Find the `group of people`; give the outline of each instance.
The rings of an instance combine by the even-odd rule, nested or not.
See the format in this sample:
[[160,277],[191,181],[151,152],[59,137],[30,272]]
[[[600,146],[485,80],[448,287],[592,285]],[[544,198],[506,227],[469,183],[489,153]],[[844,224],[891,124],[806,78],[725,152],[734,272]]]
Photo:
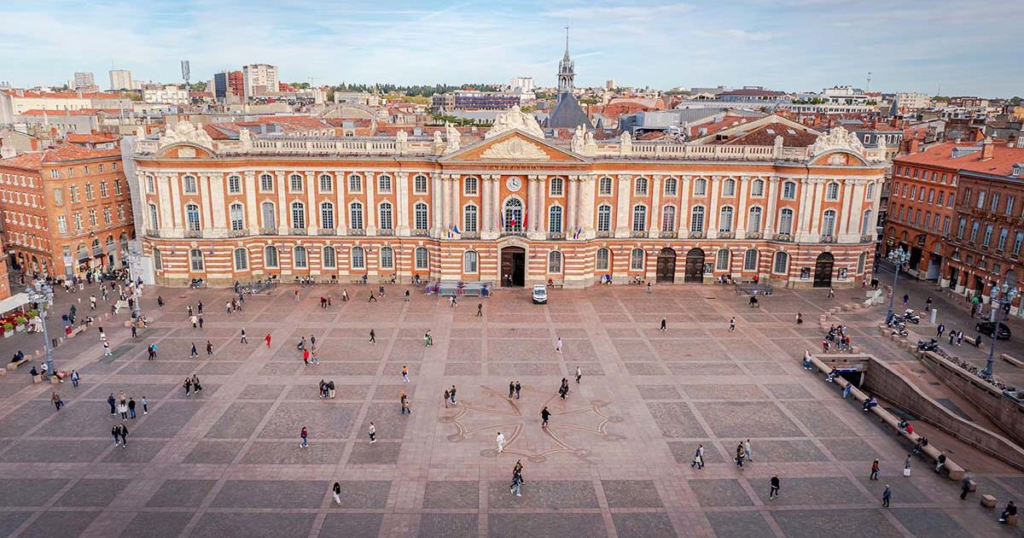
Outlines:
[[833,325],[830,328],[822,343],[822,349],[823,353],[827,353],[834,344],[839,351],[849,350],[851,341],[847,331],[847,327],[842,325],[837,326]]
[[[115,416],[119,414],[122,422],[126,422],[130,419],[133,420],[137,417],[136,412],[137,404],[133,397],[127,396],[122,390],[116,399],[112,392],[108,397],[107,402],[110,407],[111,415]],[[148,414],[148,403],[145,396],[142,396],[141,403],[143,410],[143,414]]]
[[326,381],[322,379],[319,384],[319,394],[321,399],[331,399],[335,398],[335,385],[334,381]]
[[186,376],[183,385],[185,391],[185,395],[188,396],[193,393],[198,393],[202,391],[202,387],[199,380],[198,376],[195,374],[190,377]]

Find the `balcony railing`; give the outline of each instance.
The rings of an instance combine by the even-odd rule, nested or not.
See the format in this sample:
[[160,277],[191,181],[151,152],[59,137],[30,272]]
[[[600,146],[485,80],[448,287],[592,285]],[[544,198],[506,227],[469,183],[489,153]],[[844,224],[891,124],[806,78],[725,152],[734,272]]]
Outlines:
[[749,239],[762,239],[765,235],[761,232],[747,232],[746,234],[746,238]]
[[632,238],[644,238],[648,237],[648,232],[646,231],[631,231],[630,236]]
[[521,229],[502,229],[500,235],[503,236],[526,236],[526,231]]
[[354,236],[364,236],[367,234],[366,233],[365,229],[359,228],[360,229],[353,228],[349,228],[351,229],[348,229],[347,235]]
[[380,236],[393,236],[396,234],[395,233],[394,229],[389,228],[387,229],[381,228],[377,230],[377,235]]
[[560,233],[555,233],[549,232],[546,237],[550,240],[563,240],[567,237],[565,233],[558,232]]
[[318,235],[325,236],[330,236],[337,235],[337,229],[335,228],[318,228]]
[[608,238],[612,237],[612,233],[609,231],[598,231],[595,233],[595,237],[600,238]]
[[835,237],[832,235],[821,235],[819,241],[821,243],[831,243],[835,242]]
[[675,239],[678,237],[678,233],[674,231],[664,231],[659,234],[660,238],[671,239]]
[[690,231],[688,237],[691,239],[703,239],[707,236],[706,232],[700,231]]
[[228,230],[228,237],[236,238],[239,237],[245,237],[249,235],[248,230]]
[[103,255],[103,251],[102,247],[92,247],[92,252],[93,256],[99,256]]
[[718,238],[723,239],[733,239],[737,236],[735,232],[727,231],[720,231],[718,235]]
[[160,237],[160,233],[158,230],[148,229],[145,234],[149,237],[158,238]]
[[776,241],[780,241],[793,242],[793,237],[791,234],[779,233],[777,234],[773,234],[772,239]]
[[461,234],[461,239],[472,240],[479,239],[480,235],[479,232],[465,232]]
[[309,231],[305,228],[301,228],[291,227],[293,228],[289,228],[289,235],[307,235]]
[[278,229],[274,227],[265,227],[260,229],[260,234],[263,235],[278,235]]
[[184,237],[187,238],[202,238],[202,231],[196,230],[186,230],[184,233]]
[[430,233],[429,230],[425,229],[414,229],[410,232],[412,236],[421,237],[429,237]]

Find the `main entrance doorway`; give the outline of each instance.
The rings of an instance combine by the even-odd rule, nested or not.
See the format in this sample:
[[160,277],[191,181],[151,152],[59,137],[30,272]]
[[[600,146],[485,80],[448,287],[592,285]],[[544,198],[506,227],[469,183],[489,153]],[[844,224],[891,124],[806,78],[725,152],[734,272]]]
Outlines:
[[524,286],[525,280],[525,249],[522,247],[510,246],[501,249],[501,285],[506,287],[511,286],[516,287],[520,287]]
[[816,260],[813,287],[831,287],[834,264],[834,258],[831,253],[825,252],[818,256]]
[[686,261],[684,282],[690,282],[703,283],[705,255],[703,249],[695,248],[689,251],[686,256]]
[[657,264],[656,283],[673,283],[674,281],[676,258],[676,252],[670,248],[664,248],[658,253]]

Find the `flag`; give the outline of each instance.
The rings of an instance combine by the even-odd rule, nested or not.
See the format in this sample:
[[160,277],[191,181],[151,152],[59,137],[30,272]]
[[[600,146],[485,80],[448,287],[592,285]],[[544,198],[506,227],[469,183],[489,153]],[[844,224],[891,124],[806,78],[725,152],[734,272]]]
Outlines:
[[505,225],[504,214],[502,211],[498,211],[500,231],[505,229]]
[[452,231],[450,225],[447,230],[447,238],[451,239],[453,236]]
[[526,209],[524,209],[522,215],[522,226],[525,230],[527,226],[527,223],[528,213]]
[[457,226],[457,224],[455,225],[453,225],[453,230],[455,235],[456,234],[461,235],[461,233]]
[[581,228],[579,227],[573,231],[573,238],[574,240],[579,239],[579,237],[581,233]]

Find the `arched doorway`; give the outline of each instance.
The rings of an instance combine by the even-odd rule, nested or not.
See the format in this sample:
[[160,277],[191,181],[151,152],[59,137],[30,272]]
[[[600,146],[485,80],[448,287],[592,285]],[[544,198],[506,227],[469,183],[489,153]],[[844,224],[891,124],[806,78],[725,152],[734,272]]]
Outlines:
[[664,248],[658,253],[657,264],[656,283],[673,283],[674,281],[676,258],[676,252],[670,248]]
[[834,258],[831,253],[825,252],[817,257],[815,267],[813,287],[831,287],[834,264]]
[[703,283],[705,255],[704,251],[698,248],[694,248],[689,251],[686,256],[686,261],[684,282],[690,282]]
[[522,287],[525,283],[525,248],[516,246],[508,246],[501,248],[501,285],[505,287]]

